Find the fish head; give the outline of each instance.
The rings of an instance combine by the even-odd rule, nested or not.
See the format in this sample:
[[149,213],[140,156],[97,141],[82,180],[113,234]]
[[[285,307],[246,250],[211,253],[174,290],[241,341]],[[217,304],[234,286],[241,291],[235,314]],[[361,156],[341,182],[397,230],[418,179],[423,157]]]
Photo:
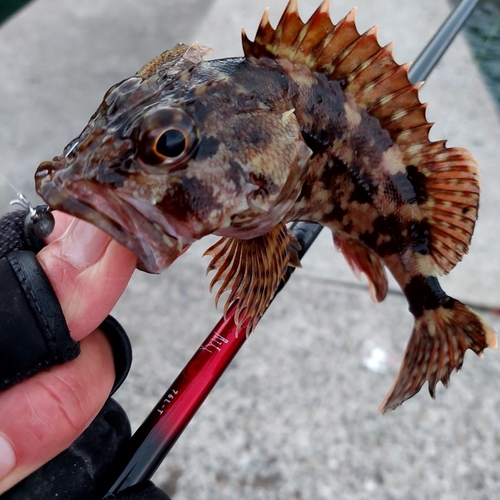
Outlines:
[[51,208],[61,210],[95,224],[138,255],[138,268],[156,274],[169,266],[190,244],[209,233],[246,239],[266,233],[281,220],[299,195],[306,162],[311,152],[304,142],[293,110],[267,108],[258,102],[250,106],[241,104],[242,88],[235,89],[227,63],[211,64],[201,58],[207,51],[196,44],[190,47],[179,44],[148,64],[135,75],[112,87],[80,136],[68,144],[61,155],[40,164],[35,175],[37,191]]

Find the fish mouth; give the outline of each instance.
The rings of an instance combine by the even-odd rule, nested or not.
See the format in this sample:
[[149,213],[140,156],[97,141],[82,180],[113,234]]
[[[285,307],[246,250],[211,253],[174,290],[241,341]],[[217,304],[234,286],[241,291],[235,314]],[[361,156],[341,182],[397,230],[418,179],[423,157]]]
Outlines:
[[85,179],[81,179],[65,182],[61,175],[52,175],[50,171],[44,170],[40,166],[36,175],[37,192],[53,210],[59,210],[91,223],[107,233],[120,244],[135,253],[138,257],[137,268],[148,273],[158,274],[168,267],[182,252],[189,245],[185,243],[175,235],[168,232],[110,189],[93,183]]

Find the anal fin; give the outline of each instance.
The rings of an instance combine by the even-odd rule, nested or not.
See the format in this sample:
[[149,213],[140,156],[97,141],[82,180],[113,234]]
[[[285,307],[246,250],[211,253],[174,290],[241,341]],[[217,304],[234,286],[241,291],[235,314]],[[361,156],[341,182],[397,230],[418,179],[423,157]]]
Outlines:
[[470,349],[480,356],[486,347],[494,349],[497,347],[496,333],[492,328],[482,321],[480,317],[469,308],[457,300],[448,297],[447,303],[434,309],[427,309],[415,320],[415,326],[407,346],[403,361],[393,386],[379,408],[379,413],[385,413],[396,408],[419,391],[427,380],[430,394],[434,399],[436,383],[440,381],[447,388],[452,370],[460,370],[464,360],[465,350]]
[[381,260],[373,251],[358,241],[342,235],[334,231],[333,236],[335,247],[341,251],[349,265],[358,279],[361,273],[365,274],[369,282],[369,289],[370,295],[373,301],[378,302],[382,301],[386,296],[388,285],[386,272]]
[[269,232],[261,236],[246,240],[223,237],[208,249],[203,255],[212,255],[212,260],[208,267],[207,272],[216,271],[210,285],[211,290],[217,282],[222,282],[216,296],[216,305],[224,292],[230,291],[224,307],[225,315],[232,302],[238,301],[235,319],[236,324],[242,325],[249,320],[246,330],[248,334],[254,329],[258,321],[269,305],[288,266],[300,267],[298,256],[299,244],[284,223],[280,223]]

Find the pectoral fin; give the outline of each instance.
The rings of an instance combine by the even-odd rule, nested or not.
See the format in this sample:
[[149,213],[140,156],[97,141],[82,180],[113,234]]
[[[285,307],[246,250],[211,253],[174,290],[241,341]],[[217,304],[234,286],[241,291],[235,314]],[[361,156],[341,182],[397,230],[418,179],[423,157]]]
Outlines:
[[280,223],[269,232],[261,236],[246,240],[223,237],[206,251],[204,255],[212,255],[212,260],[207,269],[207,273],[211,271],[216,271],[209,286],[211,290],[217,282],[223,281],[216,295],[216,305],[224,292],[230,291],[224,307],[224,314],[236,299],[238,303],[235,320],[238,325],[242,325],[249,319],[246,329],[248,334],[254,329],[258,321],[269,305],[288,266],[301,267],[297,253],[300,246],[284,223]]

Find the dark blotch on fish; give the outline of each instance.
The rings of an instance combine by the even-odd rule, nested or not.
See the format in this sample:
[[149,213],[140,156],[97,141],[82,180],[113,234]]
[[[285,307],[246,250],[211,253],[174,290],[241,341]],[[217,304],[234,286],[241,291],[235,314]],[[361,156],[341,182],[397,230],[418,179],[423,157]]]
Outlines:
[[440,286],[436,277],[430,276],[414,276],[405,287],[404,292],[410,304],[410,312],[416,317],[422,316],[424,310],[433,310],[445,304],[449,298]]
[[415,194],[416,203],[420,204],[424,203],[427,199],[427,192],[425,187],[425,183],[427,178],[415,165],[410,165],[406,167],[408,179],[412,186]]
[[217,153],[220,142],[219,140],[211,136],[202,140],[199,145],[196,155],[196,160],[201,161],[213,157]]

